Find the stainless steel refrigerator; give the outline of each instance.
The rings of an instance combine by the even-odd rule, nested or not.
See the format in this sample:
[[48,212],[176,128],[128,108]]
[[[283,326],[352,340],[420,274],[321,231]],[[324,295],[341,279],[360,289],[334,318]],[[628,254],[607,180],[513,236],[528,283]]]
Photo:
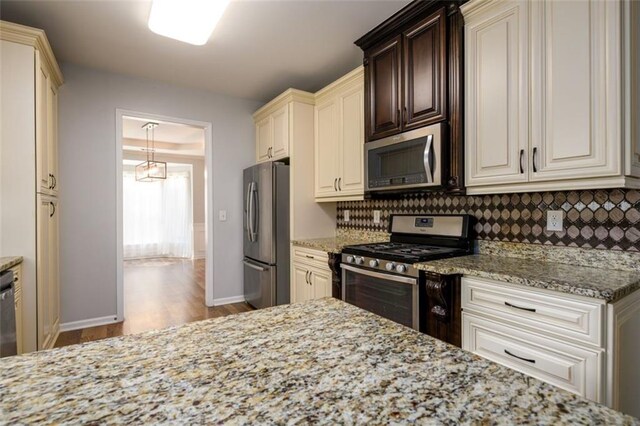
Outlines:
[[255,308],[262,308],[289,303],[290,299],[289,270],[290,257],[289,222],[289,166],[282,163],[267,162],[245,169],[243,173],[244,189],[244,292],[245,300]]

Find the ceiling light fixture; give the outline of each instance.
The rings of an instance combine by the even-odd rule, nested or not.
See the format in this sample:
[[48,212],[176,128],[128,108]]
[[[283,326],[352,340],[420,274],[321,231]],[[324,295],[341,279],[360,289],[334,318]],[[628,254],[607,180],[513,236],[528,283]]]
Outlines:
[[204,45],[210,37],[215,27],[231,0],[153,0],[148,23],[149,29],[155,33],[164,36],[195,45]]
[[[146,138],[147,146],[146,150],[147,154],[147,160],[139,164],[135,168],[135,173],[136,181],[147,182],[151,182],[158,180],[166,179],[167,173],[167,163],[165,162],[155,161],[155,148],[154,129],[160,124],[153,122],[148,122],[142,126],[146,131]],[[151,138],[152,144],[150,149],[149,145],[149,132],[151,130]]]

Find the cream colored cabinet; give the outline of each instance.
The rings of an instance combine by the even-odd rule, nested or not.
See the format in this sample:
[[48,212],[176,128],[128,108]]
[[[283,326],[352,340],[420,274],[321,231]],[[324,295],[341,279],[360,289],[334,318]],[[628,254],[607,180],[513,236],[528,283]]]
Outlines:
[[58,171],[58,138],[57,133],[58,99],[57,88],[52,80],[47,62],[42,59],[40,52],[36,52],[35,58],[36,68],[36,95],[35,99],[36,105],[36,115],[41,118],[36,121],[36,159],[39,188],[38,192],[43,193],[57,195],[58,189],[57,183]]
[[362,200],[364,193],[364,74],[362,66],[316,93],[315,124],[315,196],[317,201]]
[[15,307],[16,329],[16,334],[17,354],[19,355],[23,353],[23,338],[22,321],[23,317],[22,288],[22,280],[21,265],[17,265],[9,269],[13,272],[14,280],[14,299]]
[[59,296],[58,255],[58,203],[56,198],[43,195],[38,195],[37,227],[38,264],[37,273],[38,315],[38,349],[47,349],[52,348],[59,333],[60,319]]
[[324,101],[317,102],[315,109],[315,195],[316,199],[323,197],[334,197],[338,190],[337,183],[339,172],[339,164],[338,121],[338,103],[336,99],[331,98]]
[[309,248],[292,245],[291,252],[292,261],[291,288],[291,301],[295,303],[317,298],[330,297],[332,293],[331,289],[332,283],[332,273],[328,266],[328,256],[326,252],[315,250]]
[[640,187],[640,152],[629,116],[637,116],[640,106],[633,102],[629,94],[638,77],[638,64],[630,59],[640,46],[640,40],[634,36],[631,15],[637,14],[638,2],[585,0],[581,2],[561,2],[549,0],[473,0],[461,7],[465,17],[466,139],[466,185],[470,194],[610,187]]
[[285,92],[254,113],[254,119],[256,130],[256,160],[258,163],[266,161],[275,161],[290,157],[290,143],[292,139],[292,132],[294,131],[290,125],[294,112],[293,103],[298,102],[313,105],[314,101],[311,95],[306,92],[290,89]]
[[498,3],[493,7],[478,12],[465,26],[466,38],[469,42],[466,49],[466,68],[467,76],[466,99],[467,110],[466,121],[466,168],[467,186],[528,182],[528,177],[526,161],[528,149],[528,46],[526,42],[528,35],[528,10],[527,1],[509,1]]
[[637,326],[640,322],[640,289],[613,304],[602,300],[481,278],[464,276],[462,280],[461,305],[463,313],[462,348],[554,385],[635,416],[640,415],[636,397],[640,391],[640,383],[627,372],[635,370],[640,351],[640,344],[637,338]]
[[19,333],[22,339],[21,350],[27,352],[53,347],[59,330],[60,318],[60,285],[58,277],[58,135],[58,88],[64,80],[43,30],[0,21],[0,73],[2,77],[1,104],[7,106],[0,111],[2,150],[0,161],[0,249],[0,256],[20,254],[25,259],[21,266],[20,311]]

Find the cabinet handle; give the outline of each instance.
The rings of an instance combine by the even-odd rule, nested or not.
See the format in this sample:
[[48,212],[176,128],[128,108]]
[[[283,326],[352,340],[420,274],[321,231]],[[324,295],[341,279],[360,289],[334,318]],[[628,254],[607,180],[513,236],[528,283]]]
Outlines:
[[523,174],[524,174],[524,170],[523,159],[525,152],[524,148],[523,150],[522,148],[520,151],[520,173]]
[[342,177],[338,178],[338,190],[341,191],[342,191],[341,186],[341,178]]
[[513,308],[530,312],[536,312],[536,309],[534,308],[528,308],[517,306],[505,301],[504,304],[509,307]]
[[57,179],[54,174],[51,175],[53,180],[53,185],[51,189],[55,189],[57,186]]
[[400,120],[401,112],[399,108],[397,111],[397,123],[400,124]]
[[310,255],[306,255],[304,256],[310,259],[315,259],[315,257]]
[[334,178],[334,191],[335,191],[339,190],[337,188],[337,178]]
[[312,275],[312,271],[309,271],[309,282],[308,280],[309,285],[312,285],[312,280],[311,282]]
[[515,358],[525,361],[530,363],[535,364],[536,361],[533,359],[529,359],[518,356],[512,353],[505,349],[504,352],[508,355]]
[[403,112],[403,121],[406,121],[408,116],[408,111],[406,106],[405,105]]
[[56,209],[55,204],[53,202],[49,202],[50,206],[52,209],[52,211],[51,211],[49,216],[52,217],[55,215]]
[[52,183],[53,181],[52,176],[54,176],[50,173],[47,175],[49,176],[48,183],[49,181],[48,189],[52,189],[53,187]]
[[537,166],[536,162],[537,152],[537,147],[533,147],[532,155],[532,159],[533,171],[535,174],[537,171]]

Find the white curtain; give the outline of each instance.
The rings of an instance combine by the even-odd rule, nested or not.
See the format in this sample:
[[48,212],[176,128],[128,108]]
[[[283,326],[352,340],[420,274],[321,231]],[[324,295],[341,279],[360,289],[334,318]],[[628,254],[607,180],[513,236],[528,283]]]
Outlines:
[[140,182],[135,180],[135,171],[125,166],[123,173],[123,222],[124,258],[153,257],[176,257],[191,258],[193,252],[192,229],[192,212],[191,173],[179,167],[168,165],[167,179],[150,182]]

